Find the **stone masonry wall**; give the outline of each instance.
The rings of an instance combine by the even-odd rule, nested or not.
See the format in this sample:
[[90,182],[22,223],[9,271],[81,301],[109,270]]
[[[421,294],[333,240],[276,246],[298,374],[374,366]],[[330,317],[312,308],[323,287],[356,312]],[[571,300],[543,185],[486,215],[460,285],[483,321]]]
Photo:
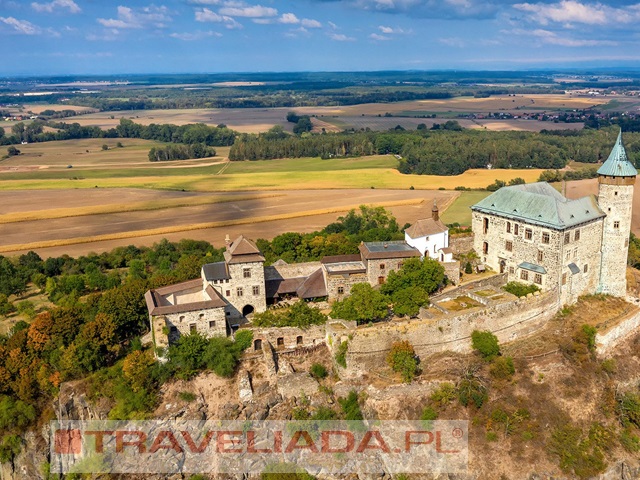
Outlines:
[[602,333],[600,332],[596,334],[596,352],[601,355],[606,355],[612,352],[621,341],[623,341],[631,335],[640,331],[640,312],[636,312],[627,319],[617,324],[617,325],[606,332]]
[[455,255],[465,254],[469,252],[474,249],[474,234],[464,236],[460,235],[449,236],[449,249],[450,247]]
[[[169,330],[168,335],[169,343],[175,343],[181,335],[186,335],[191,333],[191,326],[194,325],[196,331],[206,337],[219,336],[227,336],[227,328],[224,307],[174,314],[162,315],[153,317],[152,323],[154,327],[154,334],[157,346],[166,346],[167,342],[166,328]],[[172,331],[172,327],[175,327],[175,331]]]
[[[358,283],[368,283],[368,279],[366,273],[350,274],[330,274],[326,273],[327,291],[329,302],[339,301],[347,297],[350,293],[352,286]],[[343,288],[343,293],[339,295],[338,290],[339,286]]]
[[292,349],[298,347],[309,347],[325,341],[326,334],[324,325],[316,325],[305,329],[293,327],[265,328],[257,328],[253,329],[254,346],[251,350],[255,350],[255,340],[262,340],[263,345],[268,341],[276,349]]
[[308,277],[322,266],[321,262],[308,262],[304,263],[300,263],[283,265],[274,265],[265,267],[264,270],[265,280],[271,280],[289,278]]
[[455,261],[453,262],[441,262],[445,270],[445,274],[449,281],[455,285],[458,285],[460,281],[460,261]]
[[455,315],[419,321],[394,322],[360,327],[352,330],[347,357],[348,375],[358,375],[376,367],[385,361],[385,356],[394,341],[407,340],[413,345],[418,355],[424,357],[438,352],[447,351],[467,352],[471,350],[470,336],[473,330],[488,330],[494,333],[501,342],[510,341],[529,334],[543,326],[555,314],[559,307],[557,291],[550,291],[534,297],[505,302],[489,307],[480,307]]
[[384,279],[383,282],[387,279],[389,272],[399,270],[406,259],[401,258],[399,259],[371,259],[367,261],[367,272],[368,282],[373,286],[380,284],[380,278]]
[[[266,302],[264,272],[264,267],[262,262],[230,264],[229,269],[231,279],[230,284],[223,284],[223,297],[231,304],[228,308],[230,313],[229,318],[234,319],[242,318],[242,312],[245,306],[249,305],[253,307],[255,312],[264,312],[266,309]],[[244,276],[245,269],[248,269],[249,278]],[[257,287],[257,293],[254,293],[254,287]]]

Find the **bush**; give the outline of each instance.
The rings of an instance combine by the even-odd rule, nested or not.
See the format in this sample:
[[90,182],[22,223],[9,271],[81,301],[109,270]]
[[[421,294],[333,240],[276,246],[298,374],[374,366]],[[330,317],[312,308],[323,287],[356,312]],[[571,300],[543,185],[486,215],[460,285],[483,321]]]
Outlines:
[[180,391],[178,397],[182,400],[189,403],[194,401],[197,397],[194,393],[186,391]]
[[438,414],[436,410],[432,407],[430,406],[426,406],[423,410],[421,416],[421,420],[426,421],[432,421],[437,419],[438,418]]
[[473,272],[472,266],[470,262],[466,262],[464,271],[466,275],[467,274],[472,274]]
[[617,411],[621,424],[626,427],[632,424],[640,428],[640,395],[632,392],[629,392],[624,394],[619,395],[617,399]]
[[310,370],[310,374],[314,377],[318,379],[322,379],[327,377],[328,373],[327,369],[326,369],[323,364],[315,363],[311,366]]
[[348,342],[344,340],[339,346],[335,355],[335,360],[338,365],[344,368],[348,367],[347,366],[346,359],[346,355],[348,348]]
[[519,282],[512,281],[507,283],[503,288],[506,291],[518,297],[522,297],[540,290],[535,284],[526,284]]
[[442,383],[440,387],[433,392],[430,397],[431,402],[432,402],[439,406],[443,407],[452,402],[457,396],[456,388],[453,384],[449,383]]
[[630,429],[628,428],[622,431],[620,435],[620,442],[624,449],[631,453],[635,453],[640,452],[640,438],[632,433]]
[[555,429],[552,433],[549,448],[550,452],[558,456],[560,463],[560,468],[566,472],[573,472],[577,476],[581,478],[587,478],[592,477],[605,470],[606,465],[603,453],[593,438],[585,438],[581,429],[570,425],[565,425]]
[[482,357],[488,360],[500,355],[500,349],[497,338],[495,335],[488,331],[482,331],[474,330],[472,333],[472,347],[479,352]]
[[340,405],[344,415],[345,420],[351,420],[349,421],[359,420],[363,420],[363,416],[358,402],[358,395],[356,391],[352,390],[346,398],[339,398],[338,401]]
[[490,372],[493,377],[497,379],[508,379],[512,377],[515,373],[515,369],[512,357],[502,357],[502,356],[494,359],[493,363],[490,369]]
[[415,351],[412,345],[407,341],[393,342],[391,349],[387,355],[387,362],[393,371],[401,373],[403,379],[406,383],[410,383],[416,375],[418,369]]
[[328,317],[315,307],[310,307],[304,300],[300,300],[282,313],[275,313],[270,310],[254,315],[252,322],[255,326],[262,327],[286,327],[288,326],[302,328],[306,328],[312,325],[322,325],[326,323]]
[[239,350],[244,351],[252,345],[253,339],[253,331],[245,329],[236,332],[234,336],[236,346]]

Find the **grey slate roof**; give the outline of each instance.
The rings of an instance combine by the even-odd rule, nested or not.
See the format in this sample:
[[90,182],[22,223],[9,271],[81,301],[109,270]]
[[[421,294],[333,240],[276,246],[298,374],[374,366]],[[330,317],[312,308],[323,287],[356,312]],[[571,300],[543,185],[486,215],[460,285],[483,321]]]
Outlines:
[[226,262],[217,262],[213,263],[205,264],[202,268],[205,278],[208,281],[227,279],[231,279]]
[[637,176],[638,174],[637,170],[628,159],[627,155],[622,142],[621,130],[615,144],[608,158],[598,170],[597,174],[605,176],[622,177]]
[[538,273],[545,274],[547,273],[545,268],[541,266],[527,262],[523,262],[517,266],[519,267],[519,268],[532,271]]
[[421,257],[420,252],[416,249],[403,241],[381,241],[377,242],[362,242],[359,248],[363,259],[369,260],[372,259],[383,259],[402,258]]
[[567,199],[546,182],[528,184],[505,187],[500,189],[471,207],[474,211],[497,215],[515,220],[558,230],[562,230],[606,216],[599,207],[596,199],[593,195],[573,200]]
[[580,269],[575,263],[571,263],[567,265],[573,275],[580,273]]

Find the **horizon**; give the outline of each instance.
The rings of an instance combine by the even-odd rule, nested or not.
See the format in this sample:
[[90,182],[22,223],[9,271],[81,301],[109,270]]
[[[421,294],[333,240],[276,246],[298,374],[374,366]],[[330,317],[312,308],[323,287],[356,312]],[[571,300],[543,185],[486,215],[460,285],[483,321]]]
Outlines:
[[569,69],[640,69],[640,35],[633,29],[640,19],[640,3],[628,5],[621,0],[600,2],[572,0],[519,2],[515,0],[482,2],[478,0],[363,0],[176,0],[144,1],[46,0],[27,2],[0,0],[0,30],[5,40],[5,62],[0,75],[6,77],[80,75],[207,74],[254,73],[416,71],[531,71]]

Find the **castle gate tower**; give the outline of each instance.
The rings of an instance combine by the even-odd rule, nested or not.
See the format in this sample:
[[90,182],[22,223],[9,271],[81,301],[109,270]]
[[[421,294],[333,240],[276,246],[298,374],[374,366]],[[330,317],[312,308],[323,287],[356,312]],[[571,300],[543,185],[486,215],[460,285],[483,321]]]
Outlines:
[[603,226],[603,230],[600,278],[597,292],[620,297],[626,297],[626,270],[631,220],[634,185],[638,172],[628,159],[623,145],[620,131],[615,145],[605,163],[599,168],[598,173],[599,188],[598,199],[599,206],[606,215]]

